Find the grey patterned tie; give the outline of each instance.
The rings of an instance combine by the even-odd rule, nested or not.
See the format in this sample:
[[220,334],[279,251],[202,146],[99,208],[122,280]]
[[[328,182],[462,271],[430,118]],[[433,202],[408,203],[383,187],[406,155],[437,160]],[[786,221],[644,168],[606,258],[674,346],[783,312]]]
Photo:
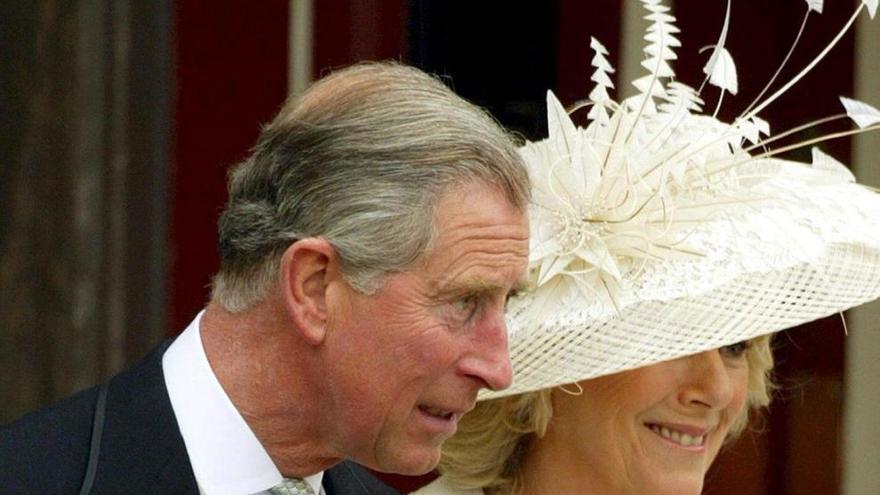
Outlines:
[[296,479],[284,478],[280,484],[270,489],[269,492],[273,495],[316,495],[309,484],[301,479]]

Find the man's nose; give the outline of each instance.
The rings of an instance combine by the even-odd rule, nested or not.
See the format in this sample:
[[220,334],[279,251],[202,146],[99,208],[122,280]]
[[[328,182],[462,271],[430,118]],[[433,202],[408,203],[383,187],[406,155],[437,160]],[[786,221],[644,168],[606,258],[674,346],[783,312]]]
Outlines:
[[488,320],[475,330],[472,350],[461,360],[459,368],[460,373],[473,378],[480,382],[480,387],[495,390],[502,390],[510,386],[512,382],[512,368],[509,356],[507,328],[502,310],[499,314],[485,320]]
[[716,409],[724,408],[733,398],[734,389],[732,379],[721,355],[718,350],[710,350],[685,358],[686,371],[682,383],[682,387],[679,393],[679,400],[686,405],[694,405]]

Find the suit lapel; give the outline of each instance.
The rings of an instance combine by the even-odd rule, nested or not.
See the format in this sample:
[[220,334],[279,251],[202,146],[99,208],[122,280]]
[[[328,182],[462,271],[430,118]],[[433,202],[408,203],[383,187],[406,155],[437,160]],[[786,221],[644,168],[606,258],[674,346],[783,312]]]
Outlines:
[[197,486],[165,385],[161,362],[163,354],[172,341],[166,341],[152,352],[142,363],[111,379],[109,390],[104,434],[98,467],[97,485],[110,494],[123,490],[129,493],[172,493],[177,494],[198,493]]
[[361,466],[348,461],[344,461],[325,472],[323,486],[327,495],[401,495],[396,490],[383,483]]

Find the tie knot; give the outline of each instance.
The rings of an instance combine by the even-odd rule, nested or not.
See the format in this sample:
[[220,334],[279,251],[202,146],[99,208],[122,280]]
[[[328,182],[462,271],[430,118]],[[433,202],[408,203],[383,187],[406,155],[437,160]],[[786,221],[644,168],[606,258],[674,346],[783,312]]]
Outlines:
[[316,495],[309,484],[302,479],[290,478],[284,478],[280,484],[270,489],[269,492],[273,495]]

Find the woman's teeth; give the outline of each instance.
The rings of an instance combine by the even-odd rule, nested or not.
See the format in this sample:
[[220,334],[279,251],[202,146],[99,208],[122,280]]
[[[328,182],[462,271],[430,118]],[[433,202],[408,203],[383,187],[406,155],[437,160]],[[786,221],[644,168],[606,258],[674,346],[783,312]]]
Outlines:
[[694,436],[675,430],[669,429],[669,428],[657,425],[650,425],[650,429],[661,436],[678,444],[686,447],[703,445],[705,439],[705,435],[698,436]]

